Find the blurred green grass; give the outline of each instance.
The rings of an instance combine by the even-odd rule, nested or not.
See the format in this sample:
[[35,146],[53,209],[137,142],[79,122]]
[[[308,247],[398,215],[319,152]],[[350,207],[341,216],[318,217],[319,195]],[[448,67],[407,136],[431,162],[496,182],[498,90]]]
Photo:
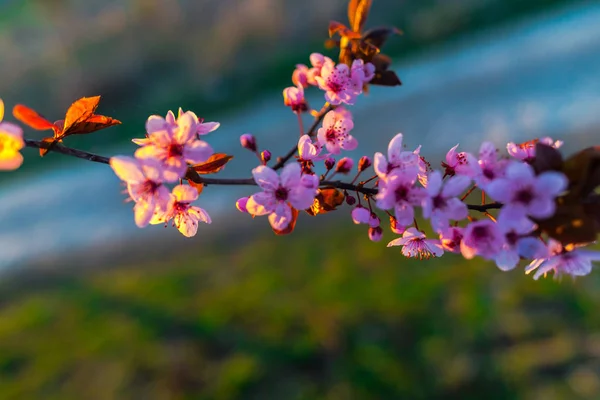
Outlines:
[[597,398],[600,394],[600,350],[599,279],[596,274],[576,281],[533,280],[519,271],[501,273],[491,262],[467,262],[453,255],[423,263],[404,258],[396,249],[368,241],[364,229],[333,221],[310,230],[302,226],[294,235],[274,239],[261,219],[258,234],[245,230],[195,243],[185,250],[168,253],[135,263],[108,265],[102,269],[61,271],[25,273],[6,278],[0,286],[0,398],[93,399],[130,398],[159,399],[259,399],[444,398],[479,399],[530,398],[559,399]]

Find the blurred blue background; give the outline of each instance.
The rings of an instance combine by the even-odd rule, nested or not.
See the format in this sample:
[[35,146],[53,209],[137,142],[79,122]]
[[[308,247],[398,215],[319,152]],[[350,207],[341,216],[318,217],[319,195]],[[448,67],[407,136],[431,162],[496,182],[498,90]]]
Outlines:
[[[251,188],[206,187],[199,202],[213,217],[213,225],[201,227],[195,239],[186,240],[173,229],[134,227],[130,204],[124,204],[119,181],[107,167],[52,154],[40,161],[34,149],[24,149],[25,163],[20,170],[0,176],[0,398],[145,398],[152,399],[211,398],[500,398],[591,399],[600,397],[600,319],[597,313],[599,279],[594,275],[573,282],[533,281],[520,270],[501,274],[492,263],[465,262],[454,256],[415,264],[384,244],[394,236],[387,231],[382,243],[369,243],[364,228],[352,225],[347,210],[313,219],[303,215],[291,237],[273,237],[265,219],[251,220],[234,209],[235,198],[253,193]],[[215,150],[236,156],[221,176],[247,176],[257,160],[239,148],[238,135],[252,131],[261,146],[281,155],[297,137],[296,118],[282,105],[281,90],[288,85],[295,63],[307,63],[310,52],[322,50],[329,20],[346,21],[346,2],[256,0],[186,1],[153,0],[107,1],[42,0],[38,1],[0,1],[0,94],[9,109],[16,103],[26,104],[52,120],[60,119],[73,99],[102,94],[99,112],[123,120],[123,125],[68,141],[71,146],[109,156],[134,152],[130,138],[143,136],[146,116],[184,107],[209,121],[221,121],[221,128],[207,137]],[[459,141],[463,149],[476,151],[484,138],[499,144],[547,135],[565,140],[565,153],[598,142],[600,95],[600,4],[594,1],[518,0],[375,0],[367,26],[394,25],[405,33],[389,40],[383,52],[391,55],[403,87],[375,88],[352,108],[359,147],[353,157],[380,151],[397,132],[403,132],[409,148],[422,144],[425,156],[435,161]],[[312,106],[319,109],[323,98],[315,91],[308,96]],[[27,137],[42,138],[43,132],[26,131]]]

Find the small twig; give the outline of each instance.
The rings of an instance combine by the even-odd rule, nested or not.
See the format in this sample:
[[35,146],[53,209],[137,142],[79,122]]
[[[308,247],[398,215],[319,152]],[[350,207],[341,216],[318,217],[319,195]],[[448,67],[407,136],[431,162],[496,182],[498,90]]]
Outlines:
[[41,141],[39,141],[28,139],[24,139],[26,147],[37,148],[39,149],[42,148],[46,149],[51,152],[55,152],[91,161],[105,164],[109,164],[109,158],[97,155],[83,151],[70,148],[57,144],[48,148],[48,144]]

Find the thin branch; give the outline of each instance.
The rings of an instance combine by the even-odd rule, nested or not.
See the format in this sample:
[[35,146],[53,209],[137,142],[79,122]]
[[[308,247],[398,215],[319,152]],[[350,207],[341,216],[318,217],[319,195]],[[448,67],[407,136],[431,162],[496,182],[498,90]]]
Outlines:
[[[185,178],[199,184],[210,185],[231,185],[258,186],[253,178],[210,178],[199,175],[193,168],[188,168]],[[70,148],[57,144],[48,151],[55,152],[74,157],[94,162],[105,164],[109,164],[109,158],[80,150]],[[354,184],[338,181],[321,181],[320,187],[333,187],[339,189],[358,192],[366,195],[373,196],[378,193],[378,188],[368,188],[364,187],[364,183]],[[496,202],[480,205],[467,204],[468,209],[485,213],[489,210],[502,208],[502,204]],[[26,146],[33,148],[39,148],[46,145],[39,141],[28,139],[24,139]]]
[[48,147],[47,143],[43,143],[42,141],[38,141],[29,139],[24,139],[26,147],[37,148],[47,148],[51,152],[55,152],[91,161],[105,164],[109,164],[109,158],[97,155],[87,152],[75,149],[70,148],[57,144],[49,148]]
[[[330,104],[322,109],[316,117],[313,123],[306,134],[311,137],[315,135],[314,134],[319,124],[322,120],[327,112],[331,111],[333,108]],[[277,170],[283,167],[288,160],[292,158],[297,151],[297,145],[293,146],[285,156],[279,158],[273,169]]]

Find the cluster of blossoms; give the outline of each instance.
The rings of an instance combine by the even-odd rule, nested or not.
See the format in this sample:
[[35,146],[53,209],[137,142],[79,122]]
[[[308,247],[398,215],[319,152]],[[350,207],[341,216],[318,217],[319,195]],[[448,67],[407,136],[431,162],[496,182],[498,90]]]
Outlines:
[[[493,143],[483,142],[477,154],[458,151],[458,144],[448,151],[440,169],[434,169],[421,154],[421,148],[405,150],[402,134],[398,134],[389,142],[387,154],[364,155],[356,161],[345,153],[358,148],[358,141],[351,133],[354,127],[352,115],[348,109],[368,85],[396,86],[401,82],[389,68],[390,59],[380,54],[374,43],[382,43],[390,31],[380,29],[364,35],[360,32],[367,12],[350,1],[350,11],[353,29],[334,22],[329,31],[341,34],[339,64],[319,53],[310,54],[310,67],[299,63],[291,76],[294,86],[283,89],[283,103],[298,115],[300,138],[290,151],[270,166],[272,153],[267,149],[260,151],[255,137],[248,133],[241,135],[239,144],[257,156],[259,165],[252,170],[252,178],[234,179],[207,179],[198,174],[218,173],[232,157],[214,151],[201,137],[218,128],[218,123],[205,123],[192,112],[180,110],[177,118],[170,110],[165,117],[153,115],[146,122],[146,138],[132,140],[139,146],[133,157],[117,156],[109,159],[59,145],[64,138],[73,134],[89,133],[121,122],[95,113],[100,96],[79,99],[68,110],[65,119],[52,123],[24,106],[15,106],[12,115],[36,130],[54,130],[54,136],[40,141],[24,140],[20,126],[2,121],[4,107],[0,100],[0,170],[18,169],[23,160],[19,151],[24,145],[40,148],[40,156],[50,150],[94,161],[108,163],[120,179],[125,182],[130,199],[134,202],[134,219],[137,226],[172,223],[185,237],[195,236],[199,222],[212,223],[206,210],[193,205],[205,185],[255,185],[259,191],[239,199],[236,204],[239,211],[253,216],[266,216],[276,234],[292,233],[301,210],[312,216],[336,210],[346,204],[354,224],[367,224],[369,240],[376,242],[383,240],[382,218],[389,221],[390,231],[399,237],[388,242],[388,247],[401,246],[401,253],[407,257],[426,259],[456,252],[467,259],[478,257],[493,261],[503,271],[513,270],[523,260],[530,260],[525,272],[534,272],[534,279],[551,272],[557,277],[564,275],[579,276],[590,273],[593,261],[600,261],[600,252],[584,249],[600,231],[600,199],[598,195],[600,148],[588,148],[566,163],[556,149],[563,144],[548,137],[520,144],[508,143],[506,155],[501,155]],[[303,91],[311,86],[323,91],[325,103],[320,111],[309,109]],[[309,112],[316,119],[308,131],[303,128],[302,113]],[[566,229],[586,226],[586,232],[566,235]],[[467,203],[474,193],[481,193],[481,205]],[[351,175],[349,183],[338,180],[342,175]],[[428,220],[427,232],[417,225]],[[360,179],[372,167],[374,173]],[[536,151],[549,152],[542,158]]]
[[115,156],[110,159],[110,165],[118,177],[126,183],[130,198],[135,202],[134,215],[136,225],[141,228],[151,224],[167,224],[170,220],[184,236],[190,237],[196,234],[198,227],[198,222],[211,223],[210,217],[204,209],[191,205],[198,197],[198,191],[191,186],[180,184],[169,190],[165,184],[179,182],[185,177],[189,166],[206,162],[213,153],[213,149],[199,137],[213,131],[219,127],[218,123],[204,123],[191,111],[184,112],[180,109],[177,119],[170,110],[165,118],[155,115],[149,117],[146,124],[146,138],[132,140],[140,146],[135,153],[135,157]]

